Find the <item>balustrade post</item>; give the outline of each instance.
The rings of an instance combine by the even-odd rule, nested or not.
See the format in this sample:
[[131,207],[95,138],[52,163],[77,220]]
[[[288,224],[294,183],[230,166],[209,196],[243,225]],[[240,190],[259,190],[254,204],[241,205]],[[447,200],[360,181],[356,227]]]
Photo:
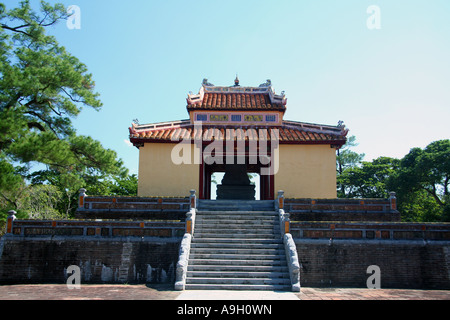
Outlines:
[[290,222],[289,213],[285,213],[284,218],[284,234],[289,234],[290,232]]
[[280,190],[281,191],[278,191],[277,202],[277,206],[278,208],[276,209],[284,209],[284,191]]
[[196,190],[192,189],[191,191],[190,189],[190,209],[196,209],[197,202],[196,195]]
[[191,209],[190,211],[186,213],[186,228],[185,233],[191,234],[191,235],[193,234],[195,215],[195,209]]
[[279,209],[279,213],[280,227],[281,235],[282,237],[286,234],[290,233],[290,222],[289,213],[284,213],[286,212],[282,209]]
[[390,199],[389,197],[390,203],[390,209],[393,210],[397,210],[397,208],[396,193],[394,192],[390,192]]
[[13,230],[13,223],[16,218],[17,211],[11,210],[9,212],[8,210],[7,226],[6,230],[6,234],[12,234]]
[[79,190],[79,201],[78,208],[80,209],[84,208],[84,202],[86,194],[86,189],[82,188],[80,189]]

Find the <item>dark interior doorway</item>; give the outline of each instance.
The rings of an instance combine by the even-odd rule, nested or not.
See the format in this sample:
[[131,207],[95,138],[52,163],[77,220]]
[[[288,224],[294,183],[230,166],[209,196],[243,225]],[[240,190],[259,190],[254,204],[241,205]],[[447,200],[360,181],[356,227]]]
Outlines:
[[[221,184],[226,169],[225,164],[219,164],[215,163],[209,165],[203,162],[200,166],[200,174],[199,199],[216,199],[217,197],[216,191],[217,185]],[[246,172],[252,176],[250,180],[254,182],[255,186],[255,200],[274,200],[274,175],[261,175],[261,168],[265,166],[259,163],[257,164],[247,164]],[[214,183],[213,180],[213,173],[214,175]]]

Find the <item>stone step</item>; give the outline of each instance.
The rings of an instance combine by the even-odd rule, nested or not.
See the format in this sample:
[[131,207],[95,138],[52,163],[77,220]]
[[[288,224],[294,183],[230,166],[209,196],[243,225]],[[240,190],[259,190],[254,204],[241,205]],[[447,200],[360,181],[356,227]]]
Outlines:
[[212,216],[207,217],[196,217],[195,223],[218,223],[231,225],[254,224],[279,224],[279,220],[278,217],[249,217],[248,216],[244,217],[235,217],[219,218]]
[[268,265],[264,266],[264,265],[259,266],[249,265],[205,265],[198,264],[194,265],[188,265],[188,271],[203,271],[226,272],[233,272],[231,271],[240,272],[287,272],[289,271],[287,266],[280,266],[282,265],[274,266]]
[[191,243],[191,250],[199,248],[224,249],[241,249],[239,248],[246,249],[275,249],[284,250],[284,245],[280,243],[247,243],[247,241],[243,241],[242,243],[219,243],[195,242]]
[[271,291],[271,290],[275,291],[279,291],[290,290],[290,285],[252,285],[222,284],[186,284],[185,288],[188,290],[242,290],[255,291],[260,290]]
[[193,271],[188,271],[187,274],[188,277],[197,278],[260,278],[285,279],[289,280],[287,273],[283,272],[259,271],[206,271],[202,270],[200,271],[197,270]]
[[238,219],[235,217],[231,218],[227,217],[226,219],[218,219],[217,217],[211,216],[209,217],[196,217],[196,225],[204,223],[204,224],[209,223],[218,223],[230,225],[237,224],[241,225],[244,224],[252,224],[256,225],[263,224],[275,224],[279,221],[278,218],[272,217],[256,217],[258,218],[250,217],[246,216],[246,217]]
[[215,216],[219,218],[237,217],[241,216],[244,217],[267,216],[271,217],[270,216],[274,217],[278,216],[278,214],[275,210],[269,211],[258,211],[236,210],[198,210],[196,216],[202,217],[207,216]]
[[209,239],[212,238],[218,238],[239,239],[260,239],[275,240],[279,238],[279,236],[272,234],[274,233],[269,233],[265,234],[261,232],[262,233],[254,233],[250,234],[248,233],[243,233],[235,234],[231,233],[229,234],[225,233],[203,232],[197,232],[196,231],[195,236],[196,241],[203,238]]
[[278,221],[270,222],[272,221],[249,221],[241,222],[243,221],[236,222],[232,222],[216,220],[196,220],[195,224],[195,228],[203,228],[207,227],[212,228],[255,228],[279,228],[279,224]]
[[260,227],[264,228],[273,227],[278,227],[281,225],[277,222],[265,222],[263,221],[258,224],[259,223],[253,223],[235,222],[233,223],[224,221],[216,220],[208,220],[210,221],[201,220],[197,221],[196,219],[195,227],[210,226],[221,227],[225,226],[227,228],[253,228],[255,229]]
[[214,238],[210,237],[210,238],[206,237],[200,238],[202,237],[196,237],[194,233],[195,239],[194,237],[193,243],[197,243],[201,244],[205,243],[218,244],[251,244],[255,245],[272,244],[282,244],[283,242],[280,237],[266,238],[257,237],[249,238],[226,238],[222,237],[222,238],[218,237]]
[[189,259],[201,259],[224,260],[257,260],[259,261],[268,260],[272,261],[277,260],[286,260],[285,254],[233,254],[211,253],[190,253]]
[[195,224],[195,228],[194,233],[195,231],[200,232],[204,232],[209,230],[213,231],[228,230],[245,230],[246,232],[251,231],[260,230],[273,231],[277,232],[280,230],[280,226],[271,224],[269,225],[261,225],[241,224],[243,225],[237,224],[230,225],[217,223],[213,223],[211,224]]
[[194,231],[188,263],[185,289],[192,290],[200,289],[208,290],[289,290],[291,285],[284,246],[280,233],[279,218],[274,206],[274,201],[245,201],[223,200],[209,201],[199,200],[199,204],[195,222]]
[[245,236],[253,234],[264,235],[273,235],[276,231],[278,235],[279,228],[277,229],[273,227],[271,228],[255,228],[250,227],[248,228],[196,228],[195,231],[196,237],[201,236],[208,235],[206,234],[222,235],[226,237],[230,234],[239,235],[245,235]]
[[190,254],[224,254],[251,255],[255,254],[256,255],[268,254],[273,255],[277,255],[285,254],[284,250],[280,249],[260,248],[255,249],[241,248],[218,248],[210,247],[208,248],[191,248]]
[[267,219],[265,220],[278,218],[278,215],[274,215],[272,212],[268,212],[265,214],[253,214],[253,215],[246,213],[240,213],[242,212],[230,214],[226,213],[222,213],[217,212],[217,214],[213,214],[212,212],[209,212],[207,213],[196,214],[196,218],[201,219],[215,219],[223,221],[224,220],[242,220],[249,219],[247,220],[263,219]]
[[189,265],[192,266],[202,265],[217,266],[286,266],[286,261],[282,259],[267,259],[259,260],[253,259],[255,260],[244,259],[240,260],[236,259],[229,259],[221,258],[217,259],[207,258],[193,258],[189,260]]
[[249,219],[228,219],[224,220],[208,218],[207,219],[203,218],[205,219],[196,219],[195,221],[195,225],[209,225],[214,224],[219,225],[234,226],[239,227],[248,225],[253,227],[261,225],[262,226],[274,226],[279,225],[279,221],[280,220],[271,218],[270,220],[262,219],[257,219],[253,220]]
[[245,210],[254,211],[258,210],[269,211],[273,211],[275,208],[275,202],[272,200],[259,201],[251,200],[198,200],[198,210],[204,210],[206,207],[210,210],[220,210],[224,208],[231,208],[228,210]]
[[278,278],[269,278],[271,277],[265,278],[217,278],[213,277],[209,278],[203,277],[191,277],[186,279],[186,284],[229,284],[227,285],[234,284],[240,284],[247,285],[245,284],[256,285],[290,285],[290,279]]

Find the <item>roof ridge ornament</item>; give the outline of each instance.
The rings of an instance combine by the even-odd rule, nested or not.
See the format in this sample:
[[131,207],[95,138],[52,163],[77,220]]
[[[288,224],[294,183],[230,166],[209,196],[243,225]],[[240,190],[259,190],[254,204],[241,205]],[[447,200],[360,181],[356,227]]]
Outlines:
[[340,120],[339,121],[337,127],[337,128],[341,129],[341,135],[345,137],[348,135],[349,131],[349,130],[344,123],[344,121]]
[[208,79],[204,78],[202,82],[202,85],[205,86],[212,86],[213,88],[214,84],[208,82]]
[[267,79],[266,82],[260,85],[259,84],[259,88],[271,87],[272,85],[272,84],[270,79]]
[[235,85],[235,87],[241,86],[239,84],[239,82],[240,82],[237,74],[236,73],[236,77],[234,81]]

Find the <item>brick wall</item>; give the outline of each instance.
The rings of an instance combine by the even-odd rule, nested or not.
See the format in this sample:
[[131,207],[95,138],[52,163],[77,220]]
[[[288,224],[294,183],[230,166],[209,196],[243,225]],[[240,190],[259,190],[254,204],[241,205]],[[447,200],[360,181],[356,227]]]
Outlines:
[[301,285],[309,287],[356,287],[365,288],[367,279],[371,275],[366,273],[367,269],[370,265],[376,265],[380,267],[381,279],[381,288],[446,289],[450,289],[450,243],[446,241],[400,240],[342,240],[310,239],[295,239],[301,270]]
[[112,238],[100,237],[96,239],[89,237],[73,237],[63,236],[41,237],[20,237],[8,235],[1,239],[0,248],[0,284],[15,283],[65,283],[67,278],[66,269],[71,265],[78,265],[81,270],[81,283],[174,283],[174,274],[177,261],[181,238],[162,238],[120,237]]
[[[83,237],[35,237],[21,238],[14,236],[4,236],[0,243],[0,284],[41,283],[65,283],[67,278],[66,269],[71,265],[78,265],[81,270],[81,283],[174,283],[174,274],[178,256],[180,239],[150,239],[134,237],[108,239],[103,237],[93,240]],[[335,239],[331,242],[326,239],[295,239],[301,270],[301,285],[308,287],[366,287],[366,282],[369,275],[365,273],[369,265],[376,265],[381,268],[381,288],[450,289],[450,244],[446,241],[390,240],[345,240]]]

